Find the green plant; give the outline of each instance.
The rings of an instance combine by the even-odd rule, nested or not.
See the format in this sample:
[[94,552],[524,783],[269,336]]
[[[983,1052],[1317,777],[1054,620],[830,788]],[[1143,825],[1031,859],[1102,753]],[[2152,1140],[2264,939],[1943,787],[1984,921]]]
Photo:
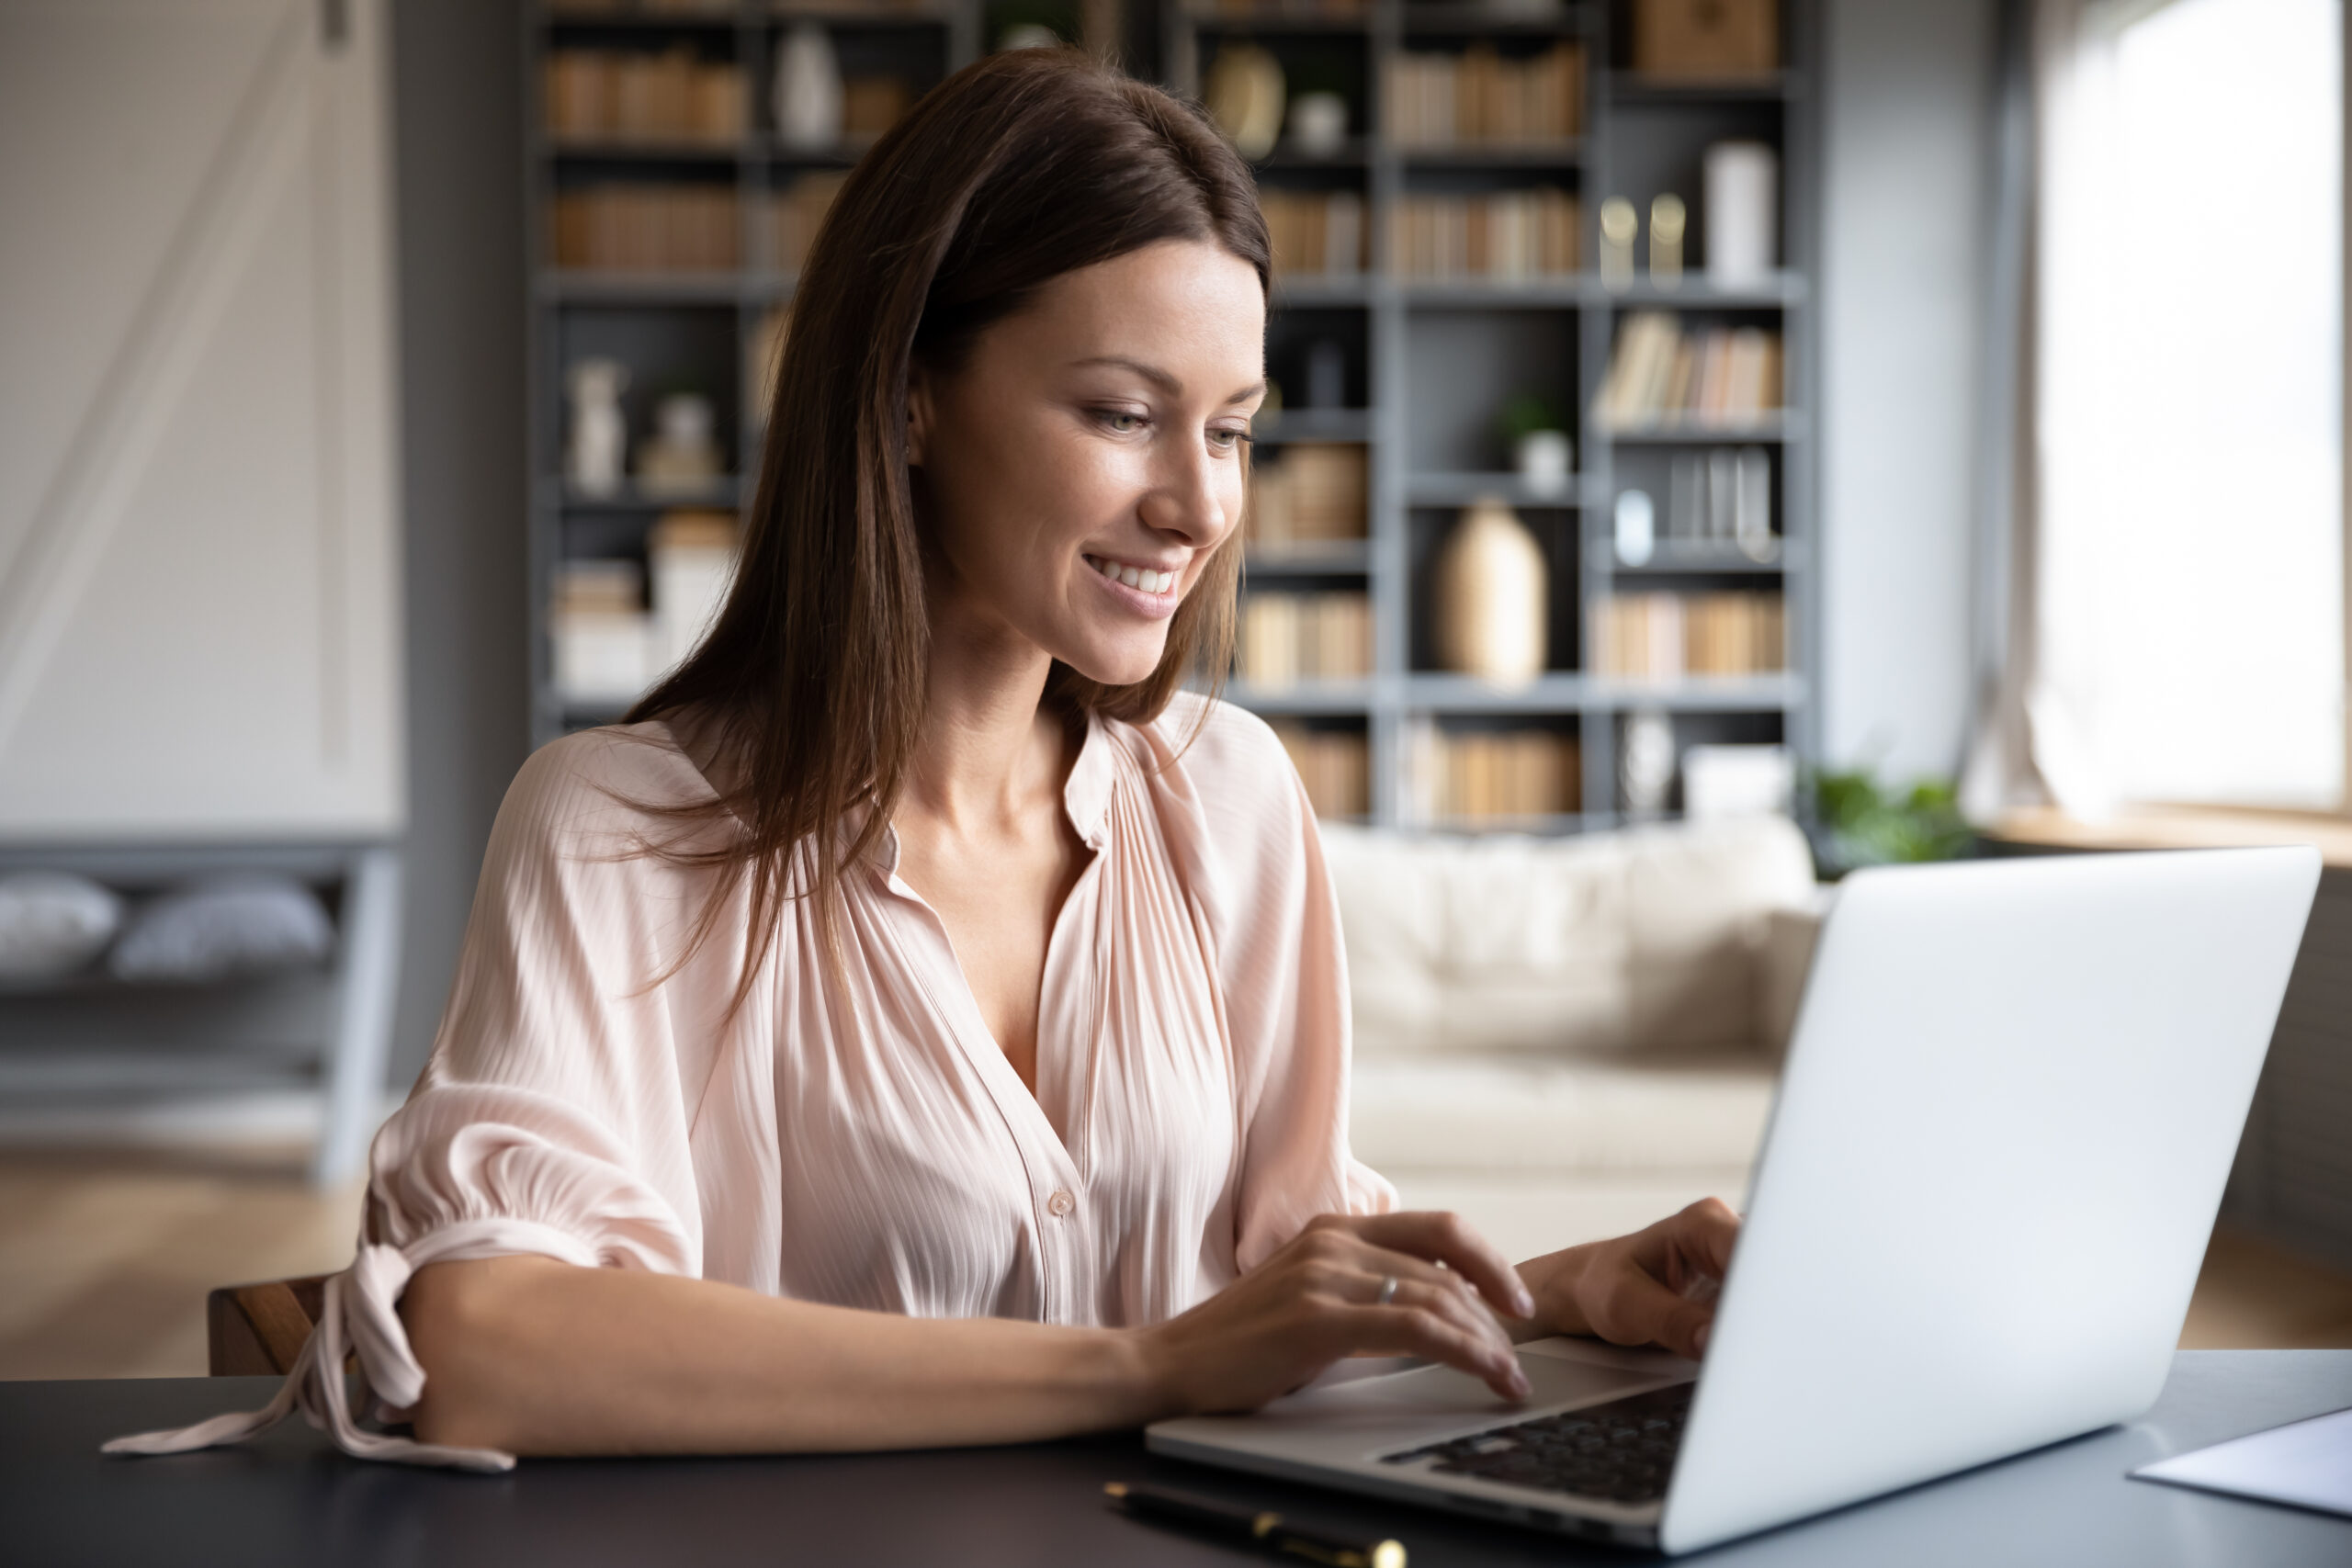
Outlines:
[[1538,431],[1565,431],[1568,427],[1564,412],[1555,400],[1540,395],[1525,394],[1511,398],[1502,407],[1498,420],[1506,443],[1514,443],[1526,434]]
[[1948,780],[1922,779],[1899,794],[1881,785],[1872,768],[1817,772],[1810,776],[1816,818],[1825,839],[1820,856],[1832,875],[1864,865],[1941,861],[1965,855],[1973,845],[1973,834],[1957,807],[1955,786]]

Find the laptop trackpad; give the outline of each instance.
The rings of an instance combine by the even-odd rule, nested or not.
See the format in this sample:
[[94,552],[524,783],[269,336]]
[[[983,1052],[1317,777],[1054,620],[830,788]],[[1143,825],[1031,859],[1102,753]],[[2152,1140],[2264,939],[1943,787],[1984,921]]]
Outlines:
[[1416,1425],[1434,1416],[1507,1420],[1514,1412],[1562,1407],[1602,1400],[1640,1388],[1696,1374],[1695,1363],[1657,1351],[1631,1351],[1587,1341],[1554,1338],[1521,1346],[1518,1359],[1532,1388],[1524,1405],[1499,1400],[1483,1382],[1442,1365],[1422,1365],[1405,1371],[1313,1386],[1266,1405],[1257,1420],[1280,1426],[1310,1423],[1317,1427],[1385,1428],[1401,1421]]

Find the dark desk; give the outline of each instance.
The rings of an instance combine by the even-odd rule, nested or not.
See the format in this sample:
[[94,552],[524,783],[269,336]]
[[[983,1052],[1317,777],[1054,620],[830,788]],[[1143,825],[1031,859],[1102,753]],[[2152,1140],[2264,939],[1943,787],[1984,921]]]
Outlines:
[[[345,1460],[299,1421],[246,1448],[159,1459],[104,1459],[95,1450],[109,1435],[192,1420],[269,1394],[271,1382],[250,1379],[0,1383],[0,1561],[11,1564],[498,1564],[502,1568],[590,1568],[600,1564],[948,1565],[962,1568],[1271,1562],[1133,1522],[1103,1506],[1102,1481],[1156,1477],[1406,1541],[1413,1566],[1642,1562],[1633,1554],[1151,1459],[1134,1437],[990,1450],[742,1461],[527,1461],[507,1477],[467,1476]],[[2158,1406],[2143,1420],[1689,1559],[1712,1564],[1896,1565],[2282,1565],[2352,1563],[2352,1522],[2125,1480],[2129,1467],[2265,1427],[2352,1404],[2352,1351],[2184,1352]]]

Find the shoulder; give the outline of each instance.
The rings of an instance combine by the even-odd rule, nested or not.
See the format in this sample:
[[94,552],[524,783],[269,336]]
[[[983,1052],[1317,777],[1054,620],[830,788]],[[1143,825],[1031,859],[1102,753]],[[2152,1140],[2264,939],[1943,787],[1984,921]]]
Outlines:
[[661,722],[652,721],[635,725],[615,725],[572,733],[541,747],[526,760],[505,795],[493,832],[493,843],[510,852],[624,850],[650,836],[673,838],[679,827],[667,813],[712,800],[712,792]]
[[1228,919],[1269,899],[1283,903],[1309,866],[1319,863],[1313,821],[1296,770],[1278,736],[1261,718],[1230,704],[1183,692],[1143,730],[1158,764],[1148,771],[1161,821]]
[[1277,816],[1295,813],[1299,788],[1297,773],[1279,737],[1261,717],[1232,704],[1188,691],[1178,693],[1164,712],[1149,725],[1157,749],[1188,777],[1205,803],[1227,811],[1272,808]]

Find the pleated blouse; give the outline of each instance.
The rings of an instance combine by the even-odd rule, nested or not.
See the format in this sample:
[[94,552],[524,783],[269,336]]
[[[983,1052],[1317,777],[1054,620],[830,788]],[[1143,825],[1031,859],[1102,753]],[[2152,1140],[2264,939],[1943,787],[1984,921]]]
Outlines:
[[711,800],[712,787],[660,722],[585,731],[539,750],[511,786],[492,832],[450,1000],[424,1075],[374,1142],[357,1258],[330,1283],[322,1326],[270,1409],[108,1445],[126,1451],[171,1451],[249,1436],[298,1406],[355,1454],[478,1469],[510,1467],[507,1454],[424,1444],[356,1424],[334,1370],[354,1348],[380,1418],[415,1404],[424,1381],[394,1308],[411,1273],[429,1262],[521,1253],[718,1280],[794,1299],[893,1313],[1116,1326],[1160,1321],[1213,1294],[1322,1213],[1391,1208],[1394,1190],[1349,1155],[1346,1128],[1349,1009],[1338,913],[1303,787],[1275,737],[1253,716],[1187,694],[1148,726],[1091,717],[1062,795],[1064,811],[1091,854],[1050,931],[1040,998],[1034,1096],[989,1032],[940,918],[899,874],[896,834],[843,879],[842,963],[828,963],[810,905],[790,902],[739,1010],[726,1011],[752,939],[748,888],[737,888],[701,946],[685,953],[717,875],[643,851],[676,830],[647,807]]

